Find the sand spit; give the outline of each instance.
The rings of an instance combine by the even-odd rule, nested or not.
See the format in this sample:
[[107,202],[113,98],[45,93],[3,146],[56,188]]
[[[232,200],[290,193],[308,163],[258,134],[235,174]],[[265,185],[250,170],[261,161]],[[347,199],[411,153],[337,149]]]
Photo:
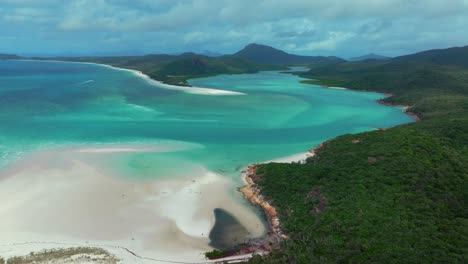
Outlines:
[[[57,60],[40,60],[22,59],[19,61],[27,61],[50,62],[73,63],[87,64],[92,65],[96,65],[109,68],[116,70],[125,71],[130,72],[141,78],[145,79],[149,83],[153,85],[161,88],[180,91],[185,92],[190,94],[207,95],[217,96],[228,95],[232,96],[233,95],[247,95],[244,93],[236,92],[232,91],[216,89],[199,87],[181,86],[166,84],[160,81],[155,80],[150,77],[142,72],[137,70],[122,68],[109,65],[105,64],[86,62],[63,61]],[[82,83],[81,84],[87,83],[95,80],[90,80]]]
[[147,75],[140,71],[116,67],[108,65],[100,64],[94,64],[96,65],[105,66],[114,69],[120,70],[129,71],[142,78],[146,80],[151,84],[163,88],[173,90],[181,91],[192,94],[207,95],[247,95],[244,93],[236,92],[232,91],[215,89],[198,87],[184,86],[179,86],[167,84],[153,79]]
[[[46,248],[67,248],[73,246],[102,247],[126,263],[150,263],[170,261],[206,263],[203,253],[210,250],[208,235],[215,222],[213,209],[222,208],[236,215],[253,236],[259,236],[264,233],[263,226],[257,215],[247,206],[233,197],[228,190],[233,188],[232,183],[227,178],[202,168],[188,172],[187,177],[171,179],[167,178],[139,181],[113,175],[104,166],[97,166],[100,156],[110,154],[102,151],[90,151],[91,147],[86,147],[86,151],[68,150],[42,151],[21,160],[0,173],[0,199],[7,202],[0,209],[0,252],[12,252],[18,255],[25,255],[31,252],[38,252]],[[137,262],[127,249],[140,257]],[[117,148],[126,150],[134,147],[120,146]],[[86,162],[92,154],[93,163]]]

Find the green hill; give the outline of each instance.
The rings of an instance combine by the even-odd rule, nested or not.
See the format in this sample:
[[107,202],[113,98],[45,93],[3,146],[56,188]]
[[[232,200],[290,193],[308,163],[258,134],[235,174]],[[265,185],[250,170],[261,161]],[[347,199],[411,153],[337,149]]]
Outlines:
[[[411,55],[405,58],[419,58],[420,62],[397,59],[384,62],[348,62],[333,66],[315,67],[301,75],[315,79],[308,82],[390,93],[394,94],[385,101],[398,104],[409,104],[423,119],[419,122],[400,126],[383,131],[344,135],[325,143],[316,156],[307,160],[306,164],[268,164],[260,166],[257,172],[262,193],[277,209],[285,230],[291,237],[282,244],[282,250],[273,252],[270,256],[253,258],[249,263],[468,263],[468,68],[463,66],[467,62],[463,49],[450,49],[442,51],[431,51],[423,53],[425,58],[439,58],[429,62],[419,54]],[[447,58],[439,54],[451,54]]]
[[[222,74],[254,73],[263,70],[281,70],[286,68],[284,66],[259,64],[240,57],[232,56],[211,57],[188,52],[178,55],[156,54],[141,56],[100,57],[55,58],[47,58],[47,59],[82,62],[91,62],[105,64],[123,68],[132,69],[141,71],[154,79],[170,84],[187,85],[186,80],[193,78]],[[45,60],[42,57],[37,59]]]
[[361,90],[377,91],[384,93],[390,93],[395,95],[384,100],[389,103],[413,106],[411,110],[424,118],[441,115],[466,109],[466,97],[468,93],[467,87],[468,81],[468,73],[467,68],[442,65],[416,63],[408,62],[392,62],[377,63],[365,62],[349,62],[331,67],[319,67],[311,69],[309,72],[300,74],[301,76],[316,79],[306,82],[313,83],[318,83],[327,85],[344,87]]
[[328,57],[322,56],[303,56],[291,54],[285,52],[268,46],[256,44],[249,44],[241,50],[233,55],[235,56],[245,58],[254,62],[261,64],[269,64],[292,65],[310,65],[308,64],[321,65],[334,64],[344,62],[344,60],[337,57],[332,56]]
[[449,65],[452,65],[468,67],[468,46],[463,47],[457,47],[446,49],[441,49],[425,51],[414,54],[399,57],[392,59],[396,62],[410,62],[429,63]]
[[185,85],[187,79],[222,74],[254,73],[263,70],[283,69],[282,67],[272,66],[263,66],[241,58],[229,56],[217,57],[210,57],[198,55],[188,56],[184,58],[172,61],[166,64],[162,65],[158,68],[149,72],[150,77],[167,83]]

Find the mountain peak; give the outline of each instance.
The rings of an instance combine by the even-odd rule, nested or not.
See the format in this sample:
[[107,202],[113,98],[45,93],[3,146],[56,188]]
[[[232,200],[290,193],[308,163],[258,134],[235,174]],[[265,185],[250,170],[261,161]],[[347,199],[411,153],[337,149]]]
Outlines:
[[386,60],[391,58],[389,57],[388,57],[380,55],[373,53],[369,53],[369,54],[357,57],[350,58],[349,60],[352,61],[356,61],[373,60]]
[[278,49],[266,45],[254,43],[249,43],[251,44],[246,45],[242,50],[236,53],[236,55],[239,54],[253,52],[271,52],[278,53],[287,54],[287,53]]
[[251,43],[246,46],[241,50],[234,54],[234,56],[242,57],[261,64],[270,64],[293,65],[298,65],[321,64],[329,64],[333,63],[342,62],[343,60],[336,57],[310,56],[305,56],[290,54],[286,52],[267,45],[259,44],[255,43]]

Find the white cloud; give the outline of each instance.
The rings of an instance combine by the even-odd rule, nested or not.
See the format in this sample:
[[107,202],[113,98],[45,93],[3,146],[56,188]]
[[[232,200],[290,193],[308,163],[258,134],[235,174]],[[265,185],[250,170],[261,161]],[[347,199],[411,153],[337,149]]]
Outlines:
[[[311,54],[357,54],[371,49],[376,52],[405,52],[435,47],[468,44],[468,36],[464,32],[468,26],[468,0],[281,0],[73,0],[0,0],[0,31],[6,35],[28,35],[36,46],[68,47],[71,40],[76,47],[82,46],[86,48],[112,45],[117,48],[134,46],[154,52],[169,52],[173,50],[196,49],[200,50],[209,49],[227,52],[232,52],[250,42],[258,42],[286,49],[291,52],[299,52]],[[0,44],[0,48],[10,47],[15,49],[19,45],[12,40]]]
[[307,43],[303,45],[297,45],[293,44],[289,45],[289,49],[297,51],[331,51],[335,50],[339,45],[351,37],[355,36],[355,34],[351,32],[342,32],[330,31],[325,39],[320,40]]

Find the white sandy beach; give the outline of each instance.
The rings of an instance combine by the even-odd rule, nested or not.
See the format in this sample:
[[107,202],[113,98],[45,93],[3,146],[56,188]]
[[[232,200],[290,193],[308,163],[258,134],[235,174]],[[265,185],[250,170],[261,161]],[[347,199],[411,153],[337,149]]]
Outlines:
[[[309,152],[303,152],[286,156],[263,162],[258,163],[260,164],[275,163],[301,163],[305,162],[307,158],[314,156],[314,154],[308,151]],[[242,183],[245,184],[249,184],[246,180],[246,176],[248,176],[244,173],[242,173],[241,178]],[[247,167],[244,167],[243,171],[247,170]]]
[[279,163],[284,163],[303,162],[309,157],[313,156],[314,155],[310,152],[303,152],[295,154],[288,156],[282,157],[265,162],[262,163],[268,163],[272,162]]
[[[96,65],[113,69],[117,70],[130,72],[141,78],[145,79],[149,83],[153,85],[161,88],[180,91],[185,92],[190,94],[209,95],[217,96],[224,95],[247,95],[244,93],[237,92],[226,90],[216,89],[199,87],[183,86],[171,85],[155,80],[151,78],[147,75],[140,71],[136,70],[129,69],[117,67],[105,64],[86,62],[61,61],[59,60],[42,60],[20,59],[23,61],[53,62],[70,63],[78,63],[83,64]],[[94,81],[95,80],[90,80],[80,83],[82,84]]]
[[330,86],[327,88],[331,89],[344,90],[349,90],[347,88],[341,87],[336,87]]
[[[232,91],[215,89],[198,87],[179,86],[166,84],[156,80],[152,79],[151,78],[140,71],[134,70],[128,70],[131,71],[142,78],[146,79],[149,83],[162,88],[181,91],[192,94],[209,95],[247,95],[244,93],[236,92]],[[116,69],[127,70],[127,69],[112,67],[114,66],[108,66]],[[104,64],[97,64],[99,65],[103,65]]]
[[[88,163],[89,155],[93,155],[93,160],[99,160],[99,155],[107,155],[112,152],[140,151],[128,146],[92,150],[91,146],[86,148],[49,151],[42,151],[21,160],[0,174],[0,199],[7,202],[0,209],[0,252],[3,257],[26,254],[46,248],[78,246],[97,246],[108,250],[127,263],[137,263],[135,257],[122,248],[126,248],[141,256],[168,261],[205,262],[203,252],[210,250],[208,235],[215,221],[213,212],[214,208],[222,208],[237,216],[240,222],[256,237],[264,233],[264,228],[258,216],[248,207],[230,195],[229,189],[235,188],[227,178],[201,168],[196,171],[188,172],[187,177],[181,178],[138,181],[113,175],[103,166],[97,166],[98,162]],[[147,261],[137,258],[142,264]]]

